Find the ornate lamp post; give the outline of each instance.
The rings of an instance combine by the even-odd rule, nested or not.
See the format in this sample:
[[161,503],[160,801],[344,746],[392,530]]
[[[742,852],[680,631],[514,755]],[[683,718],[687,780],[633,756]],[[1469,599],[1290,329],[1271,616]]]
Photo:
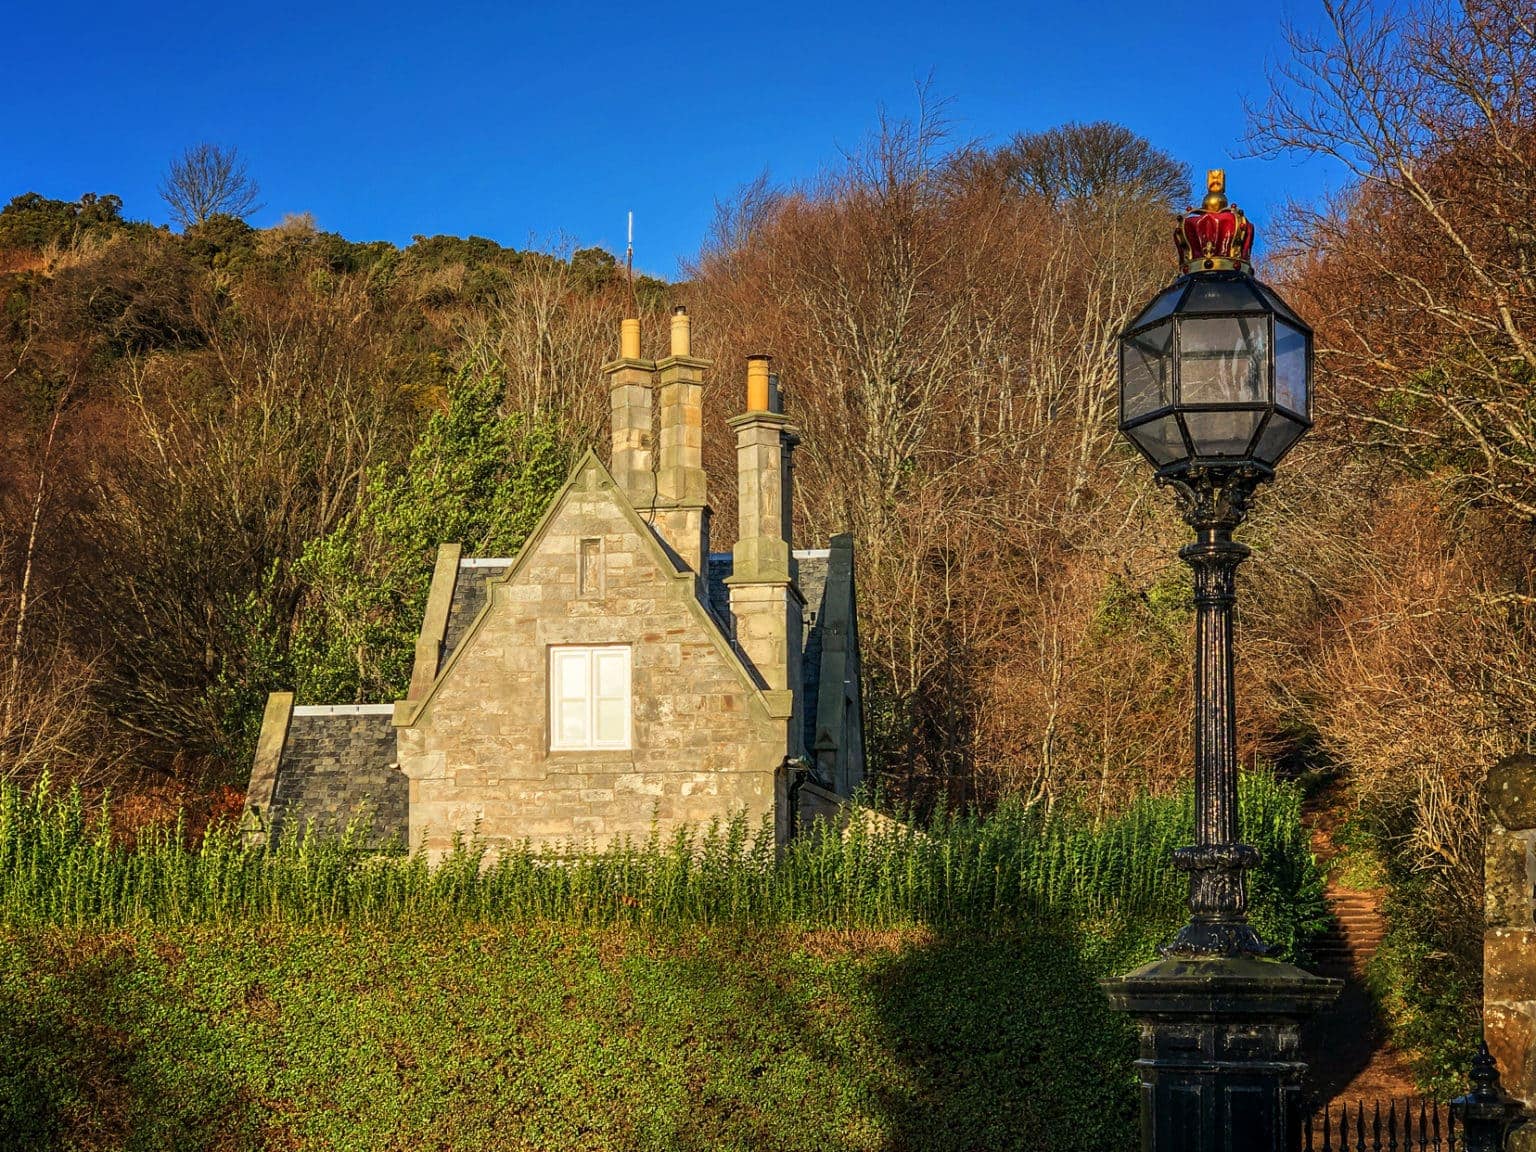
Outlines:
[[1196,613],[1195,717],[1194,721],[1196,844],[1175,853],[1175,865],[1190,874],[1189,922],[1149,965],[1105,985],[1113,1002],[1140,1020],[1144,1152],[1278,1152],[1295,1147],[1300,1121],[1300,1020],[1335,997],[1341,985],[1269,958],[1270,949],[1247,922],[1245,872],[1257,862],[1256,850],[1238,842],[1237,767],[1232,640],[1237,568],[1250,550],[1233,539],[1257,488],[1310,425],[1312,332],[1272,289],[1252,277],[1252,225],[1224,196],[1224,174],[1209,173],[1207,197],[1177,222],[1181,276],[1149,303],[1120,336],[1120,429],[1156,469],[1158,483],[1171,487],[1196,538],[1179,553],[1193,569]]

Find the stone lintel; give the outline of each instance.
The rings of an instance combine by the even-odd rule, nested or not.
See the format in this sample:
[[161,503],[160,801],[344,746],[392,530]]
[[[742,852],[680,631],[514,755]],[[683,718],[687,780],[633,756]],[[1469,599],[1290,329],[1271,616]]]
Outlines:
[[727,419],[727,425],[739,433],[744,429],[759,427],[797,435],[798,431],[786,414],[767,411],[749,411]]
[[732,575],[723,580],[728,587],[743,585],[793,585],[791,549],[787,541],[771,537],[751,537],[737,542],[733,549]]

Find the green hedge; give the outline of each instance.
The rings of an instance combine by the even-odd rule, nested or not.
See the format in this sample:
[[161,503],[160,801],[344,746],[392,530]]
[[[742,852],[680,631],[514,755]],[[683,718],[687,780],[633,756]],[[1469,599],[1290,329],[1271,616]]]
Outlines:
[[[216,832],[195,848],[168,834],[120,847],[78,799],[0,791],[0,1139],[12,1148],[535,1149],[1128,1149],[1135,1145],[1131,1029],[1110,1011],[1095,981],[1144,961],[1181,920],[1181,887],[1165,852],[1188,838],[1188,797],[1144,802],[1106,825],[1006,808],[990,818],[944,817],[923,835],[899,832],[797,843],[779,858],[740,828],[558,861],[518,852],[486,864],[469,846],[437,870],[409,857],[382,858],[321,836],[255,852]],[[1299,943],[1321,917],[1321,893],[1291,789],[1260,776],[1244,783],[1246,829],[1267,860],[1254,885],[1257,918],[1272,938]]]
[[[1119,817],[1101,823],[1008,802],[986,816],[942,813],[921,831],[887,820],[877,832],[856,821],[846,836],[803,837],[776,851],[770,826],[752,830],[742,821],[639,844],[623,843],[602,852],[539,853],[527,848],[490,856],[483,845],[464,843],[434,868],[423,857],[368,852],[352,837],[302,833],[268,849],[246,847],[232,825],[215,825],[195,846],[176,828],[144,832],[131,847],[112,837],[106,801],[89,811],[78,791],[55,796],[45,784],[29,792],[0,784],[0,922],[108,927],[141,923],[396,923],[413,920],[506,923],[532,919],[584,924],[637,923],[672,925],[722,923],[887,927],[920,924],[991,926],[1045,918],[1076,924],[1106,923],[1162,934],[1181,918],[1186,881],[1168,865],[1171,850],[1189,841],[1193,822],[1190,796],[1139,800]],[[1291,953],[1327,915],[1294,788],[1257,773],[1242,781],[1243,836],[1260,850],[1264,863],[1253,880],[1255,917],[1268,937]]]

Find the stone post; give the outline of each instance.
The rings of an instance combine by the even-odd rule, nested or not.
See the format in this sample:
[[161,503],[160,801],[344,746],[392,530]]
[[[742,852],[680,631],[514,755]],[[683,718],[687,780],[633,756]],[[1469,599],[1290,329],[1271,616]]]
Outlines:
[[[1536,767],[1536,758],[1521,753],[1502,760],[1490,770],[1486,783],[1488,818],[1485,849],[1484,1030],[1488,1047],[1502,1072],[1504,1089],[1528,1108],[1536,1104],[1536,915]],[[1510,1138],[1510,1148],[1528,1152],[1536,1149],[1536,1131],[1521,1129]]]
[[670,355],[656,365],[660,397],[660,464],[657,472],[653,523],[661,538],[684,564],[702,577],[708,552],[709,511],[702,455],[703,440],[702,375],[712,362],[692,357],[688,315],[679,306],[672,317]]
[[638,318],[622,320],[620,356],[602,367],[610,382],[611,439],[611,471],[618,485],[634,507],[647,514],[656,499],[655,457],[653,426],[653,379],[655,364],[640,357],[640,331]]
[[[783,413],[769,411],[768,357],[748,358],[748,411],[729,421],[737,436],[739,538],[733,550],[733,574],[727,579],[737,644],[768,689],[799,694],[803,602],[796,583],[792,553],[791,474],[787,459],[796,441],[795,430]],[[795,734],[790,752],[799,752],[802,740]],[[798,715],[791,725],[797,734]]]

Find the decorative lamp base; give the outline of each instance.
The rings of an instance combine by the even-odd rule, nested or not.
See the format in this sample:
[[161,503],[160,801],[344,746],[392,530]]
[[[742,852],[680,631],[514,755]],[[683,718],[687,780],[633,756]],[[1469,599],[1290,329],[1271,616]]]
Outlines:
[[1288,963],[1244,955],[1194,959],[1164,958],[1101,984],[1114,1006],[1139,1021],[1142,1152],[1290,1152],[1297,1147],[1303,1118],[1301,1091],[1306,1066],[1298,1049],[1302,1022],[1337,997],[1342,981],[1317,977]]

